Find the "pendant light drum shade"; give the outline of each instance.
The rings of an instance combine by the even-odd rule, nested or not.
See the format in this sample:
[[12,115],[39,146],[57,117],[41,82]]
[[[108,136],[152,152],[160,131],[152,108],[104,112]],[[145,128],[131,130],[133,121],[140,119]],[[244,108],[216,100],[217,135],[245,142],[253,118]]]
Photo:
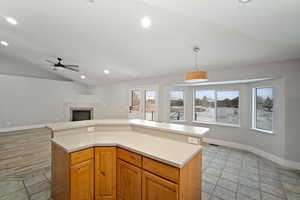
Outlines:
[[189,83],[200,82],[204,82],[208,81],[208,75],[206,71],[196,71],[192,72],[189,72],[185,73],[185,82]]
[[194,47],[193,50],[195,54],[195,65],[196,71],[190,72],[185,73],[184,78],[186,83],[193,83],[200,82],[204,82],[208,81],[208,73],[206,71],[202,71],[198,70],[198,54],[200,50],[200,48],[198,47]]

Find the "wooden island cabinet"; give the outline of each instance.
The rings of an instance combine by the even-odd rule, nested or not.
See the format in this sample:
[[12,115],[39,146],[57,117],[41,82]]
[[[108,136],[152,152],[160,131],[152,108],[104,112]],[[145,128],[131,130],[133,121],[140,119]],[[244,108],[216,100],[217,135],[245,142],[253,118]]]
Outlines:
[[95,147],[95,200],[115,200],[116,198],[116,147]]
[[70,199],[79,200],[84,200],[82,199],[89,200],[93,200],[94,194],[94,161],[92,160],[88,160],[71,166],[70,169],[70,179],[71,195]]
[[64,149],[52,143],[52,198],[55,200],[151,200],[201,200],[201,162],[202,160],[201,151],[199,152],[181,168],[177,168],[136,153],[117,147],[93,147],[78,151],[69,153],[65,152]]
[[117,199],[120,200],[141,200],[141,195],[142,193],[141,189],[142,181],[142,169],[139,168],[133,165],[118,159],[117,162]]

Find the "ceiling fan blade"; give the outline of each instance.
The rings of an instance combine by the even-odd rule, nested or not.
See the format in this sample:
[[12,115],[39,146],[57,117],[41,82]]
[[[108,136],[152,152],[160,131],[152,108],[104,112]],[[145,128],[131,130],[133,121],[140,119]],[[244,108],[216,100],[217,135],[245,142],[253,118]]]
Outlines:
[[78,68],[80,66],[76,65],[64,65],[68,67],[73,67]]
[[56,64],[56,63],[50,60],[44,60],[47,62],[52,64]]
[[67,69],[72,71],[79,72],[79,69],[75,69],[71,67],[65,66],[63,68]]

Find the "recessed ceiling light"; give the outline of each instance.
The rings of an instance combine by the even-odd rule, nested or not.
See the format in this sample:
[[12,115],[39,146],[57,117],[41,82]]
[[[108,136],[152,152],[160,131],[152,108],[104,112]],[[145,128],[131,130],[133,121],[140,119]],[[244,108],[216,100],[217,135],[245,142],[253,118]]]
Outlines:
[[247,3],[251,1],[252,0],[238,0],[242,3]]
[[5,17],[6,21],[11,24],[13,25],[17,25],[18,24],[17,20],[12,17]]
[[1,45],[6,46],[8,46],[8,42],[4,41],[1,41],[1,43],[0,41]]
[[108,70],[104,70],[105,75],[106,74],[109,74],[111,72]]
[[143,17],[141,20],[141,24],[143,28],[149,28],[152,24],[151,19],[148,17]]
[[81,79],[85,79],[86,78],[85,75],[81,75],[80,77]]

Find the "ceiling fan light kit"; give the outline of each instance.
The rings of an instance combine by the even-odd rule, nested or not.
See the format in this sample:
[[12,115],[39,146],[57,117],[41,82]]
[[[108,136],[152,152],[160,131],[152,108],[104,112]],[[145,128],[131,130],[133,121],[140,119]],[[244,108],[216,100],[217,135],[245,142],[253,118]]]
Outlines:
[[198,68],[197,60],[198,52],[201,50],[197,47],[194,47],[193,50],[195,54],[195,67],[197,70],[198,71],[189,72],[185,73],[184,78],[186,83],[191,83],[204,82],[208,81],[208,73],[205,71],[199,71]]

